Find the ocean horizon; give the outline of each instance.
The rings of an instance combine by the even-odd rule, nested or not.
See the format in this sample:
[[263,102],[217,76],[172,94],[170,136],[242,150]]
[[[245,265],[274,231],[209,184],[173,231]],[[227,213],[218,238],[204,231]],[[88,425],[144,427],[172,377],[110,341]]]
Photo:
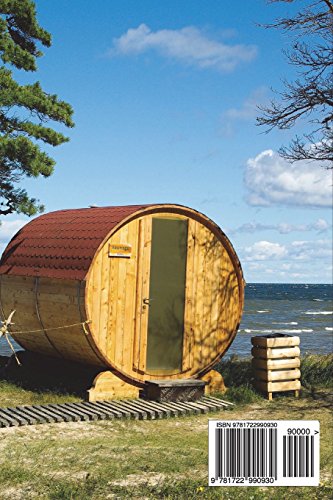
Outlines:
[[[318,354],[327,354],[333,352],[333,284],[297,284],[267,283],[247,283],[245,290],[245,299],[244,310],[241,323],[237,334],[225,356],[236,355],[242,357],[251,357],[251,337],[258,335],[277,333],[300,336],[301,356],[307,353]],[[0,338],[0,356],[11,356],[11,351],[5,339]],[[13,341],[16,350],[23,349]]]

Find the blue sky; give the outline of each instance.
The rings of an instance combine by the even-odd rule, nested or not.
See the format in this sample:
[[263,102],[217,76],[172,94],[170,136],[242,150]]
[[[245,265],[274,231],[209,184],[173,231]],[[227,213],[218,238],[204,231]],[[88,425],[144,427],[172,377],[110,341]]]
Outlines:
[[[228,235],[240,258],[247,282],[277,282],[328,283],[332,276],[331,238],[332,228],[330,171],[305,163],[289,165],[277,155],[278,148],[296,133],[307,130],[305,121],[290,131],[273,131],[269,135],[255,125],[256,106],[266,104],[272,96],[271,88],[282,89],[281,79],[294,77],[294,70],[286,62],[281,50],[288,48],[291,39],[277,31],[260,28],[257,24],[271,22],[280,15],[287,15],[300,5],[268,4],[263,0],[236,2],[216,0],[70,0],[48,2],[36,0],[39,23],[53,35],[53,45],[38,62],[38,72],[33,74],[15,73],[21,83],[40,81],[45,91],[56,94],[73,105],[76,127],[67,132],[71,142],[49,151],[57,161],[55,173],[50,178],[24,181],[29,193],[44,202],[48,211],[66,208],[146,203],[180,203],[201,211],[217,222]],[[25,216],[13,215],[1,218],[0,252],[19,227],[29,220]]]

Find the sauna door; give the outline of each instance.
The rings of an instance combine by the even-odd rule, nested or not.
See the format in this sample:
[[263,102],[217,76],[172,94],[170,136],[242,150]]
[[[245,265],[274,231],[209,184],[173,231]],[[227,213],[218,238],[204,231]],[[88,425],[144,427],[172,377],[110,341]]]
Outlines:
[[149,294],[147,301],[149,308],[147,339],[146,372],[166,372],[181,371],[183,346],[184,325],[185,292],[188,221],[184,219],[152,217],[152,233]]

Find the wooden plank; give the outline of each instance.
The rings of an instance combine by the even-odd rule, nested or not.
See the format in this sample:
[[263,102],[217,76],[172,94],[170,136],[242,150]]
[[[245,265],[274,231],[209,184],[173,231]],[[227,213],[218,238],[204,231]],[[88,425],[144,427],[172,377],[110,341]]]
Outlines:
[[136,407],[140,410],[145,412],[147,415],[147,419],[154,420],[156,417],[156,412],[154,408],[152,408],[150,404],[143,403],[141,400],[135,400],[135,407]]
[[2,407],[1,412],[11,424],[13,426],[18,426],[25,425],[29,423],[30,422],[21,415],[17,415],[13,407],[8,407],[10,408],[3,408]]
[[6,427],[10,427],[11,425],[11,423],[7,420],[3,414],[2,415],[0,410],[0,428]]
[[[109,268],[110,272],[109,281],[109,310],[108,327],[109,337],[107,347],[107,354],[112,363],[116,364],[117,342],[117,311],[118,313],[117,303],[119,264],[119,260],[110,258],[110,264]],[[110,240],[110,244],[120,244],[120,236],[119,231],[112,236]]]
[[194,408],[198,408],[201,413],[204,414],[208,413],[209,410],[208,410],[207,406],[203,403],[199,401],[194,401],[196,402],[186,402],[187,405]]
[[213,252],[212,275],[211,288],[212,286],[211,295],[211,322],[210,329],[212,338],[211,343],[211,358],[214,360],[221,350],[220,343],[221,345],[221,338],[224,334],[220,327],[220,317],[223,313],[222,304],[222,292],[223,286],[221,269],[222,265],[223,248],[220,241],[214,236],[213,244],[214,246]]
[[192,321],[194,306],[194,278],[195,274],[194,263],[195,229],[196,222],[192,219],[188,219],[188,230],[187,253],[186,271],[185,294],[184,326],[183,352],[182,357],[182,371],[186,371],[191,369],[193,364],[193,353],[194,333]]
[[154,412],[155,418],[159,418],[157,419],[163,418],[165,411],[164,413],[160,406],[161,405],[156,404],[156,402],[149,401],[145,400],[137,400],[137,404],[141,404],[145,407],[152,410]]
[[100,318],[100,298],[101,278],[102,256],[103,258],[101,251],[95,256],[94,264],[91,269],[91,274],[89,277],[89,286],[87,287],[88,293],[88,314],[92,322],[91,328],[96,336],[96,338],[99,338],[99,332],[101,331]]
[[45,418],[47,418],[49,422],[60,423],[58,422],[63,422],[66,420],[58,414],[54,412],[45,405],[46,406],[42,405],[36,406],[38,405],[34,405],[30,407],[32,408],[36,411],[37,411],[43,415],[45,415]]
[[[1,275],[2,285],[2,291],[1,298],[3,311],[6,318],[13,309],[16,309],[15,318],[15,325],[10,330],[15,341],[20,344],[23,348],[41,352],[42,354],[52,355],[54,350],[47,339],[45,337],[36,312],[35,289],[34,278],[30,277],[23,277],[9,276]],[[33,333],[29,333],[31,330],[41,330]],[[20,331],[29,331],[26,333],[14,333]]]
[[178,213],[170,212],[159,212],[154,214],[155,217],[166,219],[178,219],[176,220],[183,219],[187,219],[188,216],[186,215],[182,215]]
[[[116,346],[115,355],[115,364],[123,370],[124,358],[124,349],[125,345],[124,332],[125,314],[126,288],[127,269],[128,259],[121,259],[117,259],[118,265],[118,271],[116,293],[116,305],[117,309],[116,318],[116,327],[114,341]],[[128,237],[128,224],[119,231],[119,243],[127,243]]]
[[212,354],[214,357],[214,352],[212,353],[214,346],[214,332],[212,332],[211,323],[211,308],[213,301],[213,289],[215,281],[213,274],[214,252],[213,244],[214,236],[206,227],[202,226],[202,250],[204,254],[204,269],[203,292],[202,326],[202,346],[201,344],[202,365],[208,366],[212,360]]
[[[10,411],[9,413],[7,408],[1,408],[0,411],[0,419],[4,426],[17,426],[22,425],[20,420],[14,419]],[[8,425],[5,424],[7,423]]]
[[300,343],[300,338],[296,336],[274,337],[257,336],[251,338],[251,342],[253,346],[268,347],[268,348],[285,347],[289,347],[298,346]]
[[253,374],[256,379],[261,380],[267,381],[290,380],[299,379],[301,375],[300,369],[294,368],[296,369],[288,370],[254,370]]
[[63,406],[63,404],[55,405],[57,404],[49,404],[48,407],[49,408],[65,418],[66,421],[81,421],[81,417],[75,413]]
[[96,420],[96,415],[91,414],[89,411],[81,410],[83,409],[76,406],[72,403],[63,403],[61,407],[66,410],[68,410],[79,416],[82,421]]
[[38,424],[39,422],[38,417],[37,419],[35,415],[33,416],[28,413],[30,412],[26,412],[24,407],[20,406],[22,407],[14,407],[10,408],[12,414],[15,418],[17,416],[22,421],[22,425],[31,424]]
[[215,402],[209,401],[205,401],[202,397],[199,401],[200,404],[205,406],[208,412],[211,411],[218,411],[222,409],[224,407],[220,404]]
[[[85,402],[83,403],[71,403],[72,407],[76,408],[81,411],[86,413],[86,414],[90,415],[92,421],[93,420],[104,420],[109,419],[109,417],[108,413],[100,408],[99,409],[94,407],[93,403]],[[112,419],[113,415],[111,415]]]
[[234,335],[240,320],[241,313],[240,306],[239,287],[236,272],[230,257],[225,249],[223,249],[223,263],[222,265],[224,298],[222,306],[224,318],[224,325],[223,329],[224,333],[221,337],[220,350],[224,351]]
[[115,418],[125,418],[129,419],[131,417],[131,413],[128,410],[121,408],[120,409],[115,400],[113,403],[104,401],[103,402],[99,401],[97,402],[89,403],[95,405],[96,407],[104,409],[107,413],[108,411],[110,415],[113,414]]
[[172,404],[175,406],[173,407],[178,408],[182,408],[187,412],[190,414],[197,414],[197,415],[201,414],[201,410],[199,408],[195,407],[190,404],[186,402],[177,402]]
[[36,423],[51,423],[56,421],[54,420],[44,414],[40,410],[32,408],[31,406],[17,406],[19,407],[15,407],[18,409],[28,416],[30,416],[32,420],[32,421],[29,422],[33,424]]
[[149,298],[150,274],[151,249],[152,231],[152,217],[148,216],[142,221],[143,227],[143,249],[141,274],[142,273],[141,279],[142,287],[142,300],[141,304],[138,304],[139,315],[138,320],[140,323],[140,340],[139,363],[139,370],[144,372],[146,369],[147,343],[148,328],[149,310],[149,306],[143,303],[144,298]]
[[155,404],[157,404],[161,405],[166,412],[169,412],[165,415],[168,417],[171,416],[175,416],[175,417],[179,416],[183,416],[186,415],[187,412],[186,411],[183,407],[177,406],[177,403],[173,403],[171,402],[167,403],[165,402],[161,403],[155,402]]
[[295,368],[299,368],[301,363],[299,357],[294,358],[278,359],[266,359],[252,358],[252,365],[254,368],[274,370],[289,369]]
[[132,361],[131,356],[133,337],[133,319],[134,315],[133,306],[133,293],[135,293],[136,276],[135,275],[135,259],[133,253],[136,246],[133,242],[133,224],[130,223],[123,227],[121,231],[120,240],[121,243],[132,246],[131,257],[128,259],[121,259],[121,267],[124,276],[122,280],[120,276],[120,286],[118,290],[118,305],[121,309],[121,323],[122,341],[120,345],[121,353],[121,368],[126,374],[132,367]]
[[138,221],[134,220],[127,225],[128,229],[127,240],[130,244],[132,248],[131,258],[127,259],[126,268],[126,288],[124,302],[125,302],[124,315],[124,327],[123,335],[124,339],[123,354],[122,368],[124,372],[131,374],[133,373],[133,347],[136,318],[136,298],[137,270],[138,254],[137,256],[138,244]]
[[[51,280],[51,284],[48,278],[39,278],[38,283],[37,298],[39,315],[46,335],[58,353],[63,357],[72,359],[79,362],[84,361],[89,364],[98,364],[100,362],[88,341],[85,332],[80,324],[82,320],[82,312],[80,308],[78,293],[78,288],[79,282],[74,280],[70,281],[67,280],[62,284],[57,283],[58,280]],[[52,286],[56,287],[58,294],[48,292]],[[57,296],[63,297],[67,301],[54,301]],[[78,326],[66,327],[73,324]],[[64,326],[63,330],[58,328]]]
[[124,401],[118,400],[117,401],[107,402],[103,402],[111,406],[111,404],[119,411],[123,411],[126,417],[129,418],[139,419],[138,411],[137,413],[133,408],[129,407],[128,406],[123,404]]
[[300,390],[301,388],[301,384],[299,380],[288,381],[278,382],[267,382],[255,380],[254,382],[254,386],[258,389],[264,392],[270,393],[273,392],[279,392],[295,390]]
[[102,420],[117,418],[152,419],[193,414],[200,414],[220,410],[224,407],[233,404],[214,398],[206,397],[194,402],[161,403],[142,400],[128,400],[108,402],[83,403],[69,403],[26,406],[0,409],[0,427],[4,427],[46,423],[79,421]]
[[199,321],[198,325],[200,330],[200,343],[199,350],[200,368],[207,365],[207,353],[208,351],[206,343],[207,343],[206,333],[207,313],[206,309],[207,277],[207,268],[206,264],[207,256],[207,230],[203,225],[199,224],[198,232],[199,234],[199,248],[200,254],[199,265],[200,293],[197,307],[198,307],[197,313]]
[[[43,321],[41,317],[40,299],[39,294],[40,283],[40,279],[39,277],[35,277],[34,286],[34,290],[35,306],[36,314],[38,318],[40,324],[40,328],[42,331],[42,333],[47,340],[50,344],[52,346],[53,354],[54,355],[61,357],[61,353],[57,348],[52,339],[49,335],[45,328]],[[58,323],[57,326],[63,326]]]
[[195,304],[193,318],[194,335],[193,356],[194,361],[193,372],[196,373],[203,366],[201,349],[202,345],[202,324],[203,302],[204,276],[204,257],[202,249],[201,232],[201,224],[197,223],[195,233],[194,263],[195,275]]
[[105,413],[110,419],[117,418],[122,418],[123,414],[119,411],[115,409],[113,409],[108,406],[106,406],[107,402],[97,401],[95,401],[87,404],[92,405],[94,406],[92,407],[96,409],[96,411],[106,412]]
[[299,347],[275,348],[266,348],[252,347],[251,352],[252,356],[256,358],[271,359],[282,359],[300,357],[300,351]]
[[146,420],[148,416],[148,414],[147,412],[136,407],[135,401],[127,400],[123,400],[125,401],[119,401],[118,404],[123,407],[126,408],[128,408],[130,412],[138,415],[139,420]]
[[206,397],[206,396],[201,399],[204,401],[211,402],[219,404],[222,407],[227,407],[234,406],[234,403],[229,402],[212,396]]
[[192,284],[191,303],[192,301],[191,315],[188,319],[189,327],[191,331],[191,343],[190,347],[191,351],[190,358],[191,367],[190,374],[194,373],[198,370],[199,364],[199,357],[197,351],[200,344],[200,338],[199,317],[200,313],[197,311],[198,305],[198,293],[199,293],[202,276],[200,276],[198,271],[199,265],[200,248],[199,233],[199,224],[196,220],[191,222],[193,242],[192,252],[193,256],[192,270],[193,274],[192,279]]
[[[83,410],[88,411],[89,413],[98,417],[97,420],[105,420],[112,419],[114,418],[114,414],[101,407],[97,407],[96,408],[95,403],[85,402],[83,403],[72,403],[74,404],[79,408]],[[95,417],[94,420],[96,420]]]
[[108,248],[109,242],[107,242],[100,251],[99,267],[95,271],[100,273],[99,306],[100,307],[99,314],[99,329],[97,333],[98,335],[98,347],[102,352],[107,354],[108,350],[109,334],[109,325],[110,307],[112,303],[110,300],[110,270],[112,261],[108,255]]
[[[123,411],[127,417],[128,418],[133,418],[137,420],[139,419],[139,413],[135,410],[132,409],[134,408],[128,407],[129,406],[123,404],[123,401],[113,401],[112,404],[115,408],[115,409],[119,411]],[[110,401],[109,403],[108,401],[107,404],[111,405]]]
[[140,361],[141,339],[141,321],[143,298],[142,276],[143,270],[143,259],[144,237],[144,225],[142,220],[138,219],[138,224],[137,255],[136,283],[136,290],[135,313],[135,325],[133,345],[133,356],[132,367],[136,377],[137,376],[136,372],[140,369]]
[[161,411],[163,415],[163,419],[164,417],[177,416],[178,414],[178,412],[172,408],[171,409],[168,405],[168,403],[161,403],[156,401],[146,401],[143,397],[143,401],[146,405],[147,402],[151,405],[152,404],[160,410],[162,410]]

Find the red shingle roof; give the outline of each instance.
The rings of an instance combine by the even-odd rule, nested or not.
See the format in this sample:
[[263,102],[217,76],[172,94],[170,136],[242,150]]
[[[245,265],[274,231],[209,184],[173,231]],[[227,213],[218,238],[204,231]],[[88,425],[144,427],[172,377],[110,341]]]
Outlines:
[[91,262],[99,246],[114,227],[123,220],[141,209],[150,207],[148,205],[106,207],[63,210],[49,213],[41,216],[31,221],[18,232],[7,246],[0,261],[0,274],[83,280],[88,272]]

